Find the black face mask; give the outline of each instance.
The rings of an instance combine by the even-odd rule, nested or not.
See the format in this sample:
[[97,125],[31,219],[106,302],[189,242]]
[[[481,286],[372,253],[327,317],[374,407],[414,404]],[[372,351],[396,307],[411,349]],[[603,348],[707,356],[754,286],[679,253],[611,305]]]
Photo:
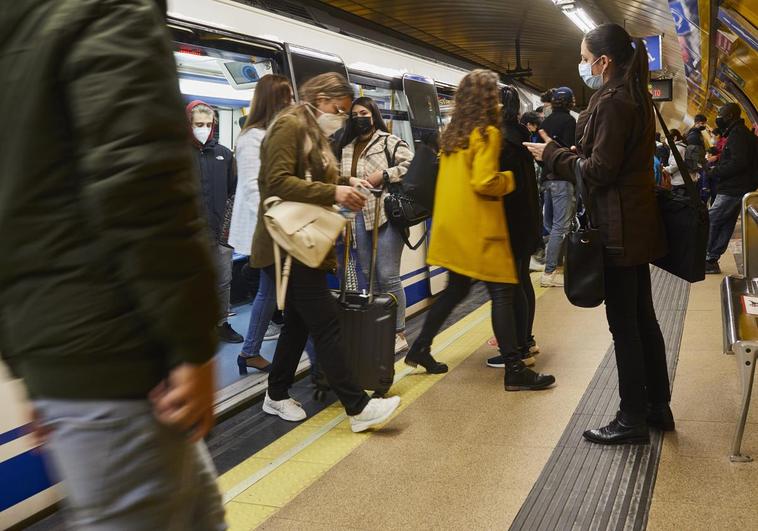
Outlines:
[[363,135],[369,133],[373,128],[372,118],[368,116],[360,116],[351,118],[353,127],[358,135]]
[[706,126],[699,126],[696,128],[700,131],[704,131],[706,128]]
[[717,117],[715,121],[718,128],[722,130],[722,131],[727,130],[730,124],[727,120],[726,117]]

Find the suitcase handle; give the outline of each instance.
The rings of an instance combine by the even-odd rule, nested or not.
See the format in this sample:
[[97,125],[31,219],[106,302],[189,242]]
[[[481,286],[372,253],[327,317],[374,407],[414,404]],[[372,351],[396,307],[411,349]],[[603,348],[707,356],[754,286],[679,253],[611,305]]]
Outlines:
[[[370,189],[371,192],[375,199],[374,225],[372,233],[372,247],[369,279],[368,302],[369,304],[373,303],[374,297],[374,285],[378,244],[378,236],[380,212],[382,205],[380,200],[383,190],[379,189]],[[352,244],[352,222],[346,224],[344,241],[345,243],[344,248],[342,279],[340,289],[340,302],[346,303],[346,291],[350,248]]]

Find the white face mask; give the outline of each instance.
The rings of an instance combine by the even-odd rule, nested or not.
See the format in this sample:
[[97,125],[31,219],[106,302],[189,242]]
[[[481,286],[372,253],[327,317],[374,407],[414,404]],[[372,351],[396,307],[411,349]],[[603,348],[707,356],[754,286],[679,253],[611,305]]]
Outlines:
[[543,109],[543,116],[546,118],[552,114],[552,106],[544,106]]
[[589,63],[583,62],[578,64],[578,70],[580,76],[588,87],[594,90],[599,89],[604,84],[601,73],[596,75],[592,74],[592,66],[600,60],[598,57],[593,63]]
[[328,113],[323,113],[316,119],[319,125],[326,136],[329,137],[342,128],[348,115],[342,113],[338,114]]
[[210,136],[211,132],[211,127],[192,127],[193,134],[200,144],[203,145],[207,142]]

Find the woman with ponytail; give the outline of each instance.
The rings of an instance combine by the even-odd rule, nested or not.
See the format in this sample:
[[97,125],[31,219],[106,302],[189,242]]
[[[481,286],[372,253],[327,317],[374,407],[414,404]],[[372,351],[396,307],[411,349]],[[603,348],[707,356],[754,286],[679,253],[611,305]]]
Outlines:
[[615,24],[605,24],[589,32],[582,41],[579,74],[590,88],[598,89],[577,121],[577,150],[560,147],[544,134],[545,144],[524,143],[534,156],[543,162],[552,178],[575,182],[578,173],[585,186],[593,224],[600,229],[604,246],[605,301],[607,317],[614,341],[619,383],[620,407],[615,419],[606,426],[586,431],[583,436],[589,441],[602,444],[648,443],[650,427],[665,431],[674,430],[674,420],[669,406],[670,392],[664,341],[653,307],[649,263],[666,254],[666,244],[661,217],[654,191],[653,160],[655,145],[654,113],[648,87],[649,71],[646,47],[641,39],[632,39],[622,27]]

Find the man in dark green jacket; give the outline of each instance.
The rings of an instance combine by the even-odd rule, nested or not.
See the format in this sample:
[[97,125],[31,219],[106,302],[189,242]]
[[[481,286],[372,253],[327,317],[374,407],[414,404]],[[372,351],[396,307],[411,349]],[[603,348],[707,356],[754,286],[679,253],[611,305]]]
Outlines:
[[0,9],[0,103],[6,120],[0,150],[0,352],[13,373],[23,380],[41,421],[50,430],[48,449],[68,496],[70,527],[108,529],[224,529],[223,510],[206,449],[199,440],[212,427],[213,369],[210,362],[216,347],[215,327],[219,313],[208,240],[199,209],[197,183],[171,49],[161,8],[155,0],[14,0]]

